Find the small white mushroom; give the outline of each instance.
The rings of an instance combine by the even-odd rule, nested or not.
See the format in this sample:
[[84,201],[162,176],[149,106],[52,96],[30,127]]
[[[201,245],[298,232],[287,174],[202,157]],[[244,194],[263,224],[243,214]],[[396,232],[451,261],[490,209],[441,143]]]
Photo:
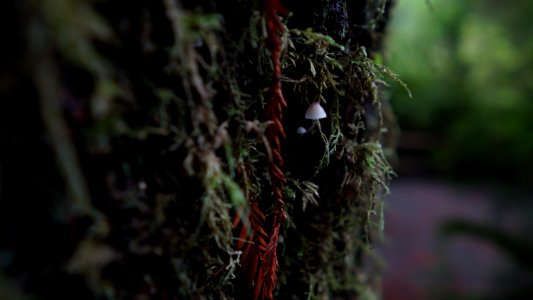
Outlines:
[[306,111],[305,116],[306,119],[317,120],[327,117],[326,113],[322,106],[317,102],[313,102]]
[[306,133],[307,131],[304,127],[300,126],[301,127],[298,127],[296,132],[298,133],[296,134],[302,135]]
[[142,180],[138,182],[138,188],[143,191],[145,191],[147,189],[147,185],[145,181],[143,180]]

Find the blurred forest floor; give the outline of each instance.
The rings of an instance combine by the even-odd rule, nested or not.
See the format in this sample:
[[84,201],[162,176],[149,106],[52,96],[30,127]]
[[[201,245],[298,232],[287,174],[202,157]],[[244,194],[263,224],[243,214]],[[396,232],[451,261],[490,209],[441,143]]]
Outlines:
[[[527,260],[518,258],[521,251],[528,251],[527,242],[533,223],[527,216],[533,210],[522,200],[533,197],[533,191],[526,191],[511,193],[504,187],[485,184],[462,184],[434,179],[402,176],[391,184],[392,193],[387,200],[385,216],[385,241],[381,248],[386,264],[384,276],[384,300],[451,299],[519,299],[531,291],[533,280],[531,269]],[[457,234],[461,230],[455,230],[456,235],[444,233],[459,224],[463,224],[463,234]],[[482,228],[475,233],[467,232],[465,224]],[[512,237],[519,241],[517,250],[509,241]],[[504,245],[497,244],[503,239]]]

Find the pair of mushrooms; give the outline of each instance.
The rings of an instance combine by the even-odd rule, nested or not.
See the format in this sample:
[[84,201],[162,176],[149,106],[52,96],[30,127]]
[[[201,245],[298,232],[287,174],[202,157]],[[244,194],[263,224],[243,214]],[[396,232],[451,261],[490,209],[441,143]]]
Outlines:
[[[324,109],[319,103],[320,102],[313,102],[309,107],[306,112],[305,114],[305,118],[308,119],[315,121],[328,117]],[[297,134],[302,135],[306,133],[307,131],[308,130],[301,126],[297,128]]]

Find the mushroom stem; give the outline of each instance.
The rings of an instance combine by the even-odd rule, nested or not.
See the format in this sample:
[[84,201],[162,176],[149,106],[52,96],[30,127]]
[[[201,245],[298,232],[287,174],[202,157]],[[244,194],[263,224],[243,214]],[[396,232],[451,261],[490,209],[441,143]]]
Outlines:
[[317,124],[319,132],[320,132],[321,137],[325,144],[327,150],[329,147],[329,141],[325,134],[323,132],[321,128],[321,124],[320,124],[319,120],[314,120],[313,123],[312,127],[316,124]]
[[319,124],[320,127],[320,124],[318,120],[314,120],[312,123],[312,124],[307,130],[309,133],[315,126],[315,122]]

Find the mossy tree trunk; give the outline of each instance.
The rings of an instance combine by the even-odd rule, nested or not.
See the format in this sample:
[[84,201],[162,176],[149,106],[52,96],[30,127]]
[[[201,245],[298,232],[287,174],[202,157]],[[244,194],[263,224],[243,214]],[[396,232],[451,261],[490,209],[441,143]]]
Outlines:
[[[385,155],[394,138],[395,124],[380,88],[384,78],[399,80],[385,67],[377,62],[392,0],[265,1],[156,1],[14,0],[3,3],[2,12],[16,17],[5,24],[8,56],[2,56],[1,84],[0,225],[0,284],[11,298],[134,299],[373,299],[379,296],[379,280],[371,242],[382,226],[381,203],[391,171]],[[304,118],[307,108],[314,102],[320,103],[328,116],[317,121]]]

